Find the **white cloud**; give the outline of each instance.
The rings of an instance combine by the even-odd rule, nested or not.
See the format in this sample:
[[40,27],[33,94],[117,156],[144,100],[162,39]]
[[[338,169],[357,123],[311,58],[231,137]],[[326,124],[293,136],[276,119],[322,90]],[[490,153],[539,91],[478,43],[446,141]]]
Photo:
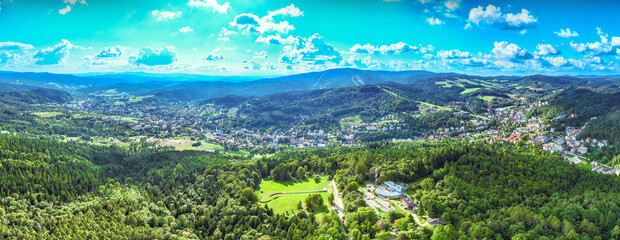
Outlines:
[[485,10],[481,5],[476,8],[471,9],[469,15],[469,20],[477,24],[480,24],[481,22],[492,23],[499,22],[502,17],[502,15],[499,8],[494,6],[495,5],[488,5]]
[[502,42],[494,42],[494,48],[492,51],[496,58],[515,62],[522,60],[530,59],[533,57],[531,53],[524,49],[513,43],[509,43],[504,41]]
[[441,50],[437,52],[437,57],[444,59],[454,59],[469,58],[473,56],[468,52],[463,52],[459,50]]
[[176,18],[181,17],[182,13],[183,12],[177,11],[178,12],[164,11],[154,10],[150,13],[156,18],[157,21],[170,20]]
[[197,7],[212,8],[214,13],[215,12],[226,14],[227,12],[230,8],[230,3],[226,2],[222,4],[217,4],[219,3],[215,0],[190,0],[188,3],[189,6]]
[[374,46],[370,44],[363,45],[357,44],[351,47],[349,51],[353,53],[370,54],[382,54],[387,55],[409,53],[424,53],[434,51],[433,46],[429,45],[425,47],[419,46],[412,46],[408,44],[403,42],[387,45],[382,45],[378,47]]
[[569,63],[564,57],[560,56],[558,57],[544,57],[543,59],[553,66],[558,67],[566,66],[570,64]]
[[66,7],[59,10],[59,12],[58,10],[59,14],[64,15],[71,11],[71,7],[70,5],[66,5]]
[[63,3],[67,4],[66,6],[58,11],[60,15],[65,15],[71,11],[72,10],[72,6],[76,4],[77,3],[79,3],[83,5],[85,5],[88,3],[84,0],[63,0]]
[[[532,16],[528,10],[524,9],[521,10],[521,13],[511,14],[513,13],[502,14],[500,8],[490,4],[485,8],[479,6],[470,10],[469,17],[469,21],[474,23],[479,26],[483,24],[496,27],[502,29],[513,30],[517,30],[521,32],[521,33],[525,33],[525,29],[532,27],[537,23],[537,19],[533,16]],[[466,29],[468,28],[466,25]]]
[[267,17],[271,18],[272,21],[273,19],[274,18],[272,17],[282,15],[280,16],[296,17],[303,16],[303,12],[298,8],[293,5],[295,4],[292,4],[288,6],[274,11],[269,11]]
[[79,2],[79,3],[83,4],[87,4],[85,0],[64,0],[62,1],[66,4],[69,4],[74,5]]
[[101,52],[96,55],[95,56],[95,57],[100,58],[109,58],[122,56],[124,53],[123,49],[119,46],[110,46],[112,47],[107,47],[102,50]]
[[238,34],[237,33],[236,31],[228,30],[226,28],[222,28],[222,29],[218,35],[217,41],[229,41],[229,36],[234,35]]
[[534,54],[541,56],[553,55],[557,55],[561,53],[559,50],[555,49],[552,45],[548,44],[538,44],[536,48],[538,51]]
[[431,25],[440,25],[445,23],[445,22],[437,18],[431,17],[429,19],[428,17],[426,21]]
[[243,67],[247,70],[251,69],[257,71],[261,69],[262,68],[262,64],[257,61],[253,60],[243,60],[242,63],[248,63],[251,65]]
[[266,16],[260,17],[254,14],[250,13],[244,13],[237,15],[234,19],[230,24],[231,26],[235,26],[245,32],[258,33],[262,34],[265,33],[287,33],[290,31],[296,29],[287,21],[282,21],[276,22],[274,19],[275,16],[282,16],[295,17],[302,16],[303,12],[291,4],[291,5],[284,8],[269,12]]
[[153,49],[148,47],[140,49],[137,55],[133,56],[129,58],[129,62],[134,65],[154,66],[163,65],[168,65],[174,63],[177,59],[177,54],[174,50],[174,48],[169,46],[161,49]]
[[296,43],[292,46],[284,46],[284,52],[280,57],[280,62],[292,65],[301,63],[305,63],[313,65],[322,65],[328,63],[339,63],[342,59],[341,54],[331,45],[326,43],[323,37],[322,38],[318,33],[306,39],[298,37]]
[[185,33],[190,32],[194,31],[193,30],[191,27],[187,26],[184,27],[179,29],[179,32]]
[[620,45],[620,37],[612,37],[612,41],[610,42],[607,34],[603,33],[601,29],[597,27],[597,32],[601,40],[600,42],[588,43],[575,43],[571,42],[570,45],[572,49],[580,53],[589,54],[597,56],[608,55],[617,55],[617,50]]
[[580,35],[575,31],[572,31],[568,28],[564,29],[560,29],[560,32],[554,32],[559,36],[565,38],[576,37]]
[[610,44],[611,46],[616,47],[620,46],[620,37],[612,37],[612,40]]
[[266,51],[262,51],[258,52],[255,52],[253,58],[261,59],[265,59],[269,56],[268,55]]
[[217,61],[225,59],[223,58],[225,57],[221,54],[213,53],[209,53],[202,56],[201,59],[207,61]]
[[50,65],[62,63],[69,54],[69,49],[75,47],[67,40],[63,39],[60,43],[52,47],[40,50],[35,53],[33,57],[36,65]]
[[0,51],[0,65],[5,64],[10,62],[15,58],[15,54],[13,54],[7,51]]
[[282,38],[281,36],[277,35],[270,35],[265,37],[261,36],[258,37],[255,42],[275,45],[286,44],[292,44],[296,42],[298,40],[294,37],[289,35],[287,38]]
[[517,14],[512,14],[510,13],[506,14],[505,19],[509,26],[516,29],[521,29],[525,28],[530,24],[535,23],[538,21],[531,15],[530,15],[528,10],[522,8],[522,12]]
[[459,8],[460,6],[460,0],[448,0],[444,2],[444,6],[448,9],[452,11],[453,11]]
[[11,51],[20,51],[32,49],[34,48],[32,45],[20,43],[18,42],[7,41],[9,42],[0,42],[0,50]]

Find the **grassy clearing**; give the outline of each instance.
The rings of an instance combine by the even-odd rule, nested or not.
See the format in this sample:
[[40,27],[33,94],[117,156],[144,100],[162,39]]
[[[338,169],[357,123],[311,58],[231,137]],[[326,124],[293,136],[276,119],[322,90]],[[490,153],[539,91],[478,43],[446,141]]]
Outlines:
[[[296,208],[299,202],[304,203],[305,198],[311,194],[281,194],[273,196],[268,196],[272,193],[261,193],[261,191],[272,192],[286,192],[309,191],[322,190],[330,185],[329,184],[326,178],[322,176],[321,182],[317,183],[312,179],[310,177],[302,182],[295,182],[291,181],[285,182],[280,182],[268,180],[263,180],[259,187],[257,194],[261,202],[273,209],[275,213],[286,214],[287,212],[292,213],[296,213],[300,211]],[[325,205],[329,205],[327,198],[331,193],[325,192],[323,193],[318,193],[324,198]]]
[[590,170],[592,169],[592,166],[589,164],[581,164],[577,166],[579,169]]
[[482,89],[480,88],[470,88],[466,89],[459,94],[465,94],[473,92]]
[[237,117],[236,116],[239,109],[237,108],[230,108],[227,113],[227,116],[231,118],[233,117]]
[[215,144],[205,143],[203,142],[201,145],[202,147],[216,150],[221,150],[221,151],[225,150],[225,148],[219,145]]
[[341,128],[345,128],[349,126],[357,126],[361,125],[362,121],[358,114],[357,116],[343,118],[339,121]]
[[[261,202],[269,201],[264,204],[273,209],[275,213],[284,214],[289,213],[298,213],[299,211],[297,208],[298,203],[301,202],[305,206],[304,199],[310,194],[282,194],[271,197],[269,195],[271,194],[262,194],[258,193]],[[325,205],[328,205],[328,197],[330,193],[325,192],[320,194],[324,200]]]
[[231,151],[230,154],[234,154],[239,155],[246,156],[250,155],[250,153],[246,151],[242,150],[237,150],[239,151]]
[[64,113],[59,112],[32,112],[32,114],[37,116],[39,117],[46,118],[50,118],[55,117]]
[[418,102],[423,105],[420,106],[421,108],[426,107],[434,107],[439,109],[440,110],[453,110],[452,108],[444,107],[440,106],[425,102]]
[[486,101],[490,101],[498,97],[494,96],[478,96],[478,98],[479,98]]
[[322,176],[321,182],[317,183],[312,179],[308,178],[301,182],[291,181],[283,182],[268,180],[263,180],[259,186],[259,190],[274,192],[280,192],[303,191],[308,191],[321,190],[328,187],[329,185],[326,178]]

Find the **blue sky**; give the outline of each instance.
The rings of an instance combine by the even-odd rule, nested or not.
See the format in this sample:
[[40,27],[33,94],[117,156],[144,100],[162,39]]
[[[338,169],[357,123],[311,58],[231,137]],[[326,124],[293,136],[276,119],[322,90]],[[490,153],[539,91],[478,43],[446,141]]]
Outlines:
[[497,74],[617,74],[620,67],[620,27],[616,16],[620,9],[620,1],[539,1],[391,0],[281,0],[277,1],[241,0],[122,1],[118,0],[0,0],[0,70],[70,73],[139,71],[165,73],[190,73],[214,75],[279,75],[344,67],[381,70],[421,70],[488,75]]

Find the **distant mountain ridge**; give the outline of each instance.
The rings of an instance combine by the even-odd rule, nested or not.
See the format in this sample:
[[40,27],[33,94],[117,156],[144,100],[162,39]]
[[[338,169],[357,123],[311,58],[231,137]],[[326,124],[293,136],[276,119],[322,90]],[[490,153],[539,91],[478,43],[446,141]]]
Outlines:
[[437,73],[425,71],[386,71],[364,70],[348,68],[341,68],[315,72],[311,72],[271,78],[223,76],[208,76],[188,74],[159,74],[139,73],[83,74],[75,75],[67,74],[0,72],[0,84],[10,84],[11,89],[32,89],[36,87],[41,87],[71,92],[90,93],[114,89],[118,92],[126,92],[133,95],[152,95],[171,100],[200,102],[205,100],[224,97],[231,95],[242,97],[259,97],[288,92],[299,92],[315,90],[378,84],[391,82],[404,85],[419,84],[421,88],[430,89],[438,86],[434,83],[453,78],[473,78],[483,80],[501,79],[507,82],[511,82],[534,89],[538,88],[549,89],[561,88],[567,85],[598,87],[610,82],[616,82],[616,76],[604,77],[598,76],[594,78],[576,77],[535,75],[522,77],[514,76],[503,76],[485,77],[451,73]]

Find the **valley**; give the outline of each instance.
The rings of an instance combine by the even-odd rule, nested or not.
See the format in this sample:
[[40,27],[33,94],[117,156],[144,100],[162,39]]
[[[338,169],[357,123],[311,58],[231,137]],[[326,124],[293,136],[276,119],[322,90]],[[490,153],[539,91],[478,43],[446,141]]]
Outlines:
[[[354,75],[355,80],[372,84],[344,86],[334,83],[328,88],[290,92],[284,87],[279,93],[251,96],[210,94],[210,89],[190,102],[183,96],[165,97],[151,91],[137,92],[123,86],[76,87],[59,90],[44,88],[51,85],[21,85],[0,96],[0,142],[2,190],[0,197],[1,236],[11,238],[61,238],[68,235],[101,236],[111,234],[133,239],[344,239],[354,238],[398,239],[426,239],[441,235],[469,239],[547,236],[551,238],[572,235],[612,238],[620,234],[616,218],[620,172],[617,116],[619,96],[617,79],[598,78],[588,79],[544,76],[508,77],[489,77],[409,72],[396,73],[368,72],[363,75]],[[336,75],[348,80],[350,69],[306,75]],[[385,183],[403,184],[402,190],[386,190],[394,186]],[[74,228],[82,224],[90,224],[96,228]],[[93,220],[95,215],[113,225]],[[174,94],[197,94],[180,91]]]

